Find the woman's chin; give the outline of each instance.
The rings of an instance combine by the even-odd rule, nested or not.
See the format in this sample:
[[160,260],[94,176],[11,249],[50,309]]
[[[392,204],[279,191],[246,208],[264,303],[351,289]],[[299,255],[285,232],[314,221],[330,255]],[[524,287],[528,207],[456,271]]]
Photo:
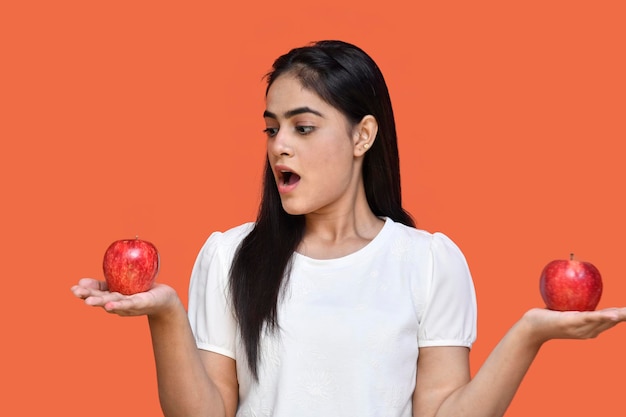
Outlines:
[[302,215],[307,214],[307,212],[303,210],[299,210],[295,208],[284,205],[283,204],[283,208],[286,213],[293,216]]
[[283,210],[288,214],[294,216],[307,214],[311,211],[310,210],[300,205],[294,204],[296,202],[292,201],[285,201],[288,199],[282,199],[282,206]]

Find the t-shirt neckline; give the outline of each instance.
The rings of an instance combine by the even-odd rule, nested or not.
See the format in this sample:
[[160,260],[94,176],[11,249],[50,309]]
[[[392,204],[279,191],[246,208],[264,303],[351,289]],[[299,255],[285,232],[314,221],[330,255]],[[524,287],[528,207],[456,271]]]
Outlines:
[[317,266],[326,266],[339,267],[345,264],[352,264],[362,258],[369,258],[371,253],[377,250],[384,242],[392,227],[393,221],[390,217],[382,217],[381,219],[385,221],[382,228],[372,240],[364,246],[356,251],[337,258],[323,259],[312,258],[294,251],[295,260],[307,264]]

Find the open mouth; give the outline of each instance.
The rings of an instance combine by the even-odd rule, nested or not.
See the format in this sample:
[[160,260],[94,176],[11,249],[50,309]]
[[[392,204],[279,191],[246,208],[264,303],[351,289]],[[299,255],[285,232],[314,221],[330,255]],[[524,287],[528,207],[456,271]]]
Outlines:
[[282,183],[285,185],[292,185],[296,183],[300,180],[300,176],[292,172],[288,171],[282,171],[281,174],[282,179]]

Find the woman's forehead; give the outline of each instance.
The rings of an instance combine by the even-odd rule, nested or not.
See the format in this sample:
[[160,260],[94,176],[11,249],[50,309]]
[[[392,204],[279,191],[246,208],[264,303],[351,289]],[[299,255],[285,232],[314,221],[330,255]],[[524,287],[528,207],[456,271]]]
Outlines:
[[268,90],[266,98],[266,110],[277,115],[285,113],[298,108],[309,108],[323,114],[325,109],[334,108],[325,101],[313,90],[304,86],[297,77],[286,75],[282,75],[275,80]]

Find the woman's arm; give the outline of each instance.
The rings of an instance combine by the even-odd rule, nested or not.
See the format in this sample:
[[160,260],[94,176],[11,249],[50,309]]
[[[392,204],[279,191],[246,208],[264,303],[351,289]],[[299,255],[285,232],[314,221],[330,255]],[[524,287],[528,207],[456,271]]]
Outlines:
[[107,312],[124,316],[147,315],[151,334],[157,374],[160,402],[165,416],[170,417],[184,416],[189,417],[234,417],[238,400],[238,390],[235,363],[233,359],[214,353],[201,351],[197,348],[184,307],[174,289],[166,285],[158,284],[150,291],[129,296],[107,292],[105,283],[91,279],[84,279],[71,289],[76,296],[85,300],[87,305],[103,307]]
[[469,358],[467,349],[458,347],[435,347],[422,349],[419,356],[413,415],[421,417],[442,417],[462,415],[466,417],[500,417],[505,413],[531,364],[544,343],[551,339],[582,339],[593,338],[626,319],[626,308],[586,312],[557,312],[544,309],[533,309],[526,313],[509,331],[497,345],[473,378],[469,380]]
[[159,396],[163,412],[166,417],[188,416],[217,417],[235,417],[238,397],[238,388],[235,363],[234,359],[212,352],[202,351],[197,348],[183,305],[179,302],[161,314],[148,316],[156,365]]

